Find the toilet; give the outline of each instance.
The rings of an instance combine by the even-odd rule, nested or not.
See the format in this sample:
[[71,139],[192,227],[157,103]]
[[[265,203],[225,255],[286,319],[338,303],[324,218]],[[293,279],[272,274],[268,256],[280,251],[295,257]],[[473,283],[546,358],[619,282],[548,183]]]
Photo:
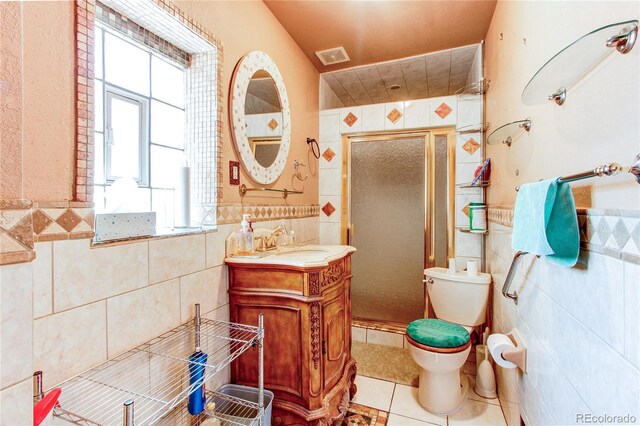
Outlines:
[[434,267],[425,270],[427,293],[437,318],[424,318],[411,322],[407,327],[406,339],[413,359],[420,367],[419,389],[418,394],[420,404],[429,412],[439,415],[445,415],[457,411],[464,403],[469,387],[467,377],[460,371],[467,359],[471,349],[470,333],[473,327],[484,323],[491,279],[491,275],[483,272],[471,277],[465,271],[452,273],[446,268]]

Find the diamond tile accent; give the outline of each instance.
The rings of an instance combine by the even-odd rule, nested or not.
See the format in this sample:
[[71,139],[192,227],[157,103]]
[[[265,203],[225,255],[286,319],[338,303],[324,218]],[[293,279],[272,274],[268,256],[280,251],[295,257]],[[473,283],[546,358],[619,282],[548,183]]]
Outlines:
[[66,210],[56,221],[58,224],[68,232],[70,232],[83,220],[70,209]]
[[331,148],[327,148],[322,155],[323,157],[327,162],[331,162],[331,161],[336,155],[336,154]]
[[602,217],[596,229],[594,236],[598,236],[600,245],[605,245],[608,239],[611,237],[612,233],[611,229],[605,217]]
[[399,109],[393,108],[386,117],[394,124],[402,117],[402,113],[398,110]]
[[268,126],[271,130],[275,130],[278,126],[278,122],[274,119],[270,119],[272,120],[268,123]]
[[349,127],[352,127],[358,119],[359,118],[352,113],[350,111],[349,114],[347,114],[343,120]]
[[613,237],[616,243],[618,248],[621,249],[624,247],[631,236],[629,232],[622,219],[618,219],[618,220],[613,230]]
[[43,232],[53,221],[49,216],[45,214],[42,210],[38,209],[38,210],[33,211],[32,218],[33,216],[33,230],[37,235]]
[[462,212],[465,216],[469,217],[470,216],[469,212],[470,208],[470,204],[468,204],[462,208]]
[[322,208],[322,210],[327,217],[330,217],[335,211],[335,207],[329,202],[327,202]]
[[452,111],[452,108],[447,105],[447,104],[443,102],[434,112],[443,119],[447,117]]
[[481,146],[474,138],[470,138],[462,147],[462,149],[470,155],[473,155]]

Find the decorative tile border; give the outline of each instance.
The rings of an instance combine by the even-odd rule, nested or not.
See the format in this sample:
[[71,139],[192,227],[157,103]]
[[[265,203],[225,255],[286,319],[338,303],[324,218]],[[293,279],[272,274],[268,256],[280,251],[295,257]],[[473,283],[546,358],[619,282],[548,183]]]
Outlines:
[[252,221],[265,221],[283,219],[301,218],[319,216],[320,208],[318,204],[310,205],[251,205],[233,204],[219,204],[217,207],[217,225],[236,223],[242,222],[242,214],[251,214]]
[[63,202],[36,202],[32,210],[33,224],[33,240],[38,242],[73,239],[93,238],[94,234],[94,225],[95,215],[91,203]]
[[[636,264],[640,264],[640,211],[634,210],[592,209],[577,209],[577,213],[581,247],[586,250],[602,254]],[[513,227],[513,209],[508,207],[489,207],[488,212],[488,221],[509,227]]]
[[[18,209],[6,209],[0,210],[0,265],[25,262],[29,262],[35,258],[33,231],[33,222],[30,208],[22,208]],[[6,202],[3,202],[4,206],[8,206]]]

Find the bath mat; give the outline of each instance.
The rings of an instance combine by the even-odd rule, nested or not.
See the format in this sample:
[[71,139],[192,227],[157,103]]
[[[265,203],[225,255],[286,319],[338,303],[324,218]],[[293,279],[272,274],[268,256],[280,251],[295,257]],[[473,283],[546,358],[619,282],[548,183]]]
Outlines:
[[368,407],[355,403],[351,403],[343,421],[341,426],[386,426],[388,418],[388,413],[377,409]]
[[357,369],[358,375],[366,376],[411,386],[418,386],[419,372],[419,367],[413,360],[408,350],[400,348],[354,341],[352,343],[352,356],[357,360]]

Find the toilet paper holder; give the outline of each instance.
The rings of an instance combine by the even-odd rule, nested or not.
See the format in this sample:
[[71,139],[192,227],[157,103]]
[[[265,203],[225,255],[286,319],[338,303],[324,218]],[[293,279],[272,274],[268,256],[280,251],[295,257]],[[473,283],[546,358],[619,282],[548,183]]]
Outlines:
[[[506,349],[502,351],[499,355],[504,360],[512,363],[524,372],[526,373],[526,347],[520,342],[515,329],[507,333],[504,335],[510,339],[514,346],[513,348]],[[495,354],[491,353],[495,360]],[[512,367],[506,367],[509,368],[514,368]]]

